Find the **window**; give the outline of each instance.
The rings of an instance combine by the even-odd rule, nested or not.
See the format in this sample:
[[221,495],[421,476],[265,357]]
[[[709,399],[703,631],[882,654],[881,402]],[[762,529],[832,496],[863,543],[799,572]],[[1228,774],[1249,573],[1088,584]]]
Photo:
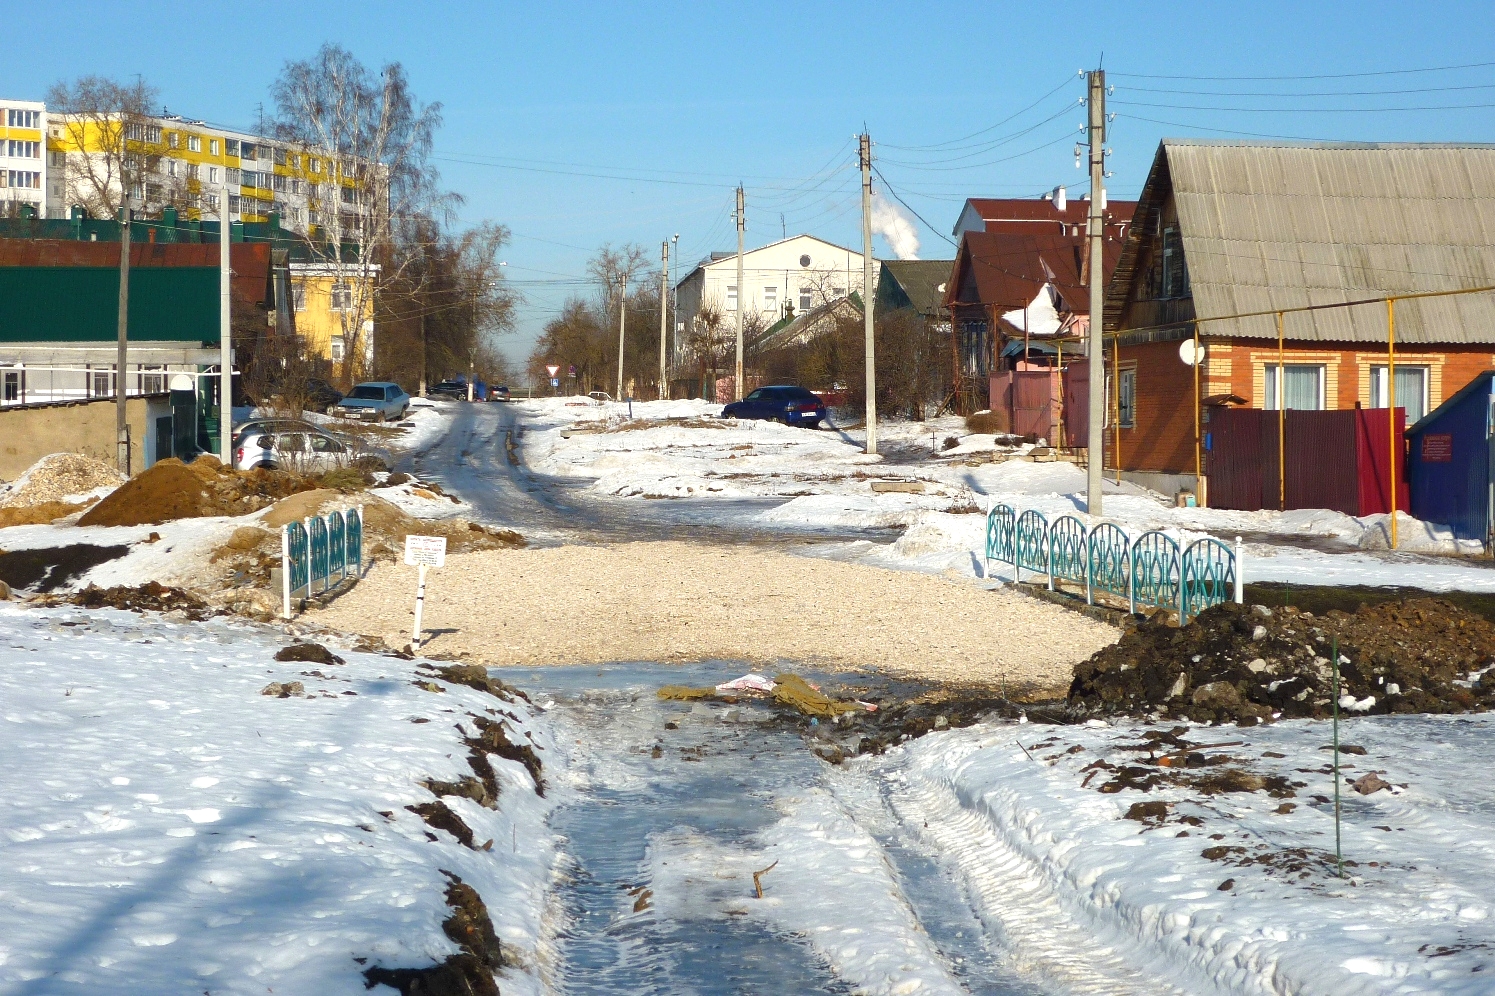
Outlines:
[[240,145],[239,140],[225,139],[225,149],[226,155],[236,157],[240,156]]
[[256,146],[250,143],[246,142],[241,144],[240,148],[241,150],[240,155],[242,159],[248,160],[252,160],[256,158]]
[[1135,423],[1136,368],[1119,370],[1119,392],[1117,400],[1117,415],[1120,426],[1124,428],[1133,428]]
[[319,174],[321,171],[321,161],[318,159],[309,157],[310,167],[310,171],[315,174]]
[[770,312],[776,312],[778,308],[777,287],[772,285],[763,287],[763,310]]
[[[1406,423],[1409,427],[1425,416],[1429,408],[1429,368],[1425,366],[1410,366],[1396,365],[1394,381],[1396,406],[1406,409]],[[1370,370],[1371,380],[1371,408],[1388,408],[1386,365],[1373,365]]]
[[306,308],[306,287],[302,281],[293,282],[292,289],[293,307],[295,312],[304,312]]
[[6,370],[3,375],[3,403],[22,403],[24,399],[24,370]]
[[213,156],[219,156],[220,143],[218,139],[210,139],[209,144],[209,154]]
[[1162,298],[1176,298],[1188,296],[1190,292],[1189,282],[1180,235],[1176,228],[1166,228],[1163,233]]
[[1320,410],[1324,408],[1324,365],[1286,364],[1285,377],[1281,375],[1277,364],[1265,364],[1265,402],[1263,407],[1268,410],[1280,410],[1279,397],[1285,397],[1285,408],[1292,410]]
[[290,183],[290,192],[297,195],[304,193],[303,181],[299,179],[292,179]]
[[207,209],[212,212],[218,213],[220,201],[219,194],[207,194],[205,198]]
[[7,186],[15,188],[41,189],[41,173],[37,171],[31,171],[9,170],[8,172],[0,172],[0,186]]
[[32,110],[9,109],[7,117],[8,127],[34,129],[40,127],[40,112]]
[[236,186],[241,185],[242,175],[240,168],[226,168],[226,174],[225,178],[227,183],[232,186]]
[[168,176],[174,177],[178,175],[178,165],[176,160],[172,159],[168,159],[166,162]]
[[332,336],[329,341],[330,357],[334,362],[342,362],[345,356],[345,342],[343,336]]
[[275,164],[283,166],[287,165],[287,151],[283,148],[275,148],[273,151],[273,160]]
[[40,143],[33,141],[25,141],[9,140],[8,145],[8,156],[15,158],[40,158]]
[[113,375],[112,369],[91,370],[90,375],[90,397],[105,398],[114,396]]
[[200,136],[194,135],[188,135],[187,142],[188,151],[195,152],[201,152],[201,140]]
[[339,280],[333,284],[330,292],[331,308],[332,312],[346,312],[352,310],[352,289],[350,284]]
[[186,165],[186,175],[187,179],[200,180],[200,166],[195,163],[190,163]]
[[180,137],[178,133],[174,132],[170,132],[168,135],[168,142],[169,148],[174,149],[179,148],[179,143]]
[[801,313],[809,311],[813,306],[813,291],[811,287],[807,286],[801,286],[799,290],[799,309]]
[[208,167],[208,181],[213,184],[218,184],[220,181],[220,171],[218,167]]
[[726,289],[726,302],[725,309],[730,312],[736,312],[738,309],[738,288],[734,285],[728,285]]
[[240,213],[241,207],[241,200],[239,196],[231,194],[229,197],[229,210],[231,214],[235,214]]
[[287,190],[287,177],[280,174],[275,174],[272,179],[273,185],[273,189],[277,191],[283,191]]
[[144,365],[139,368],[140,372],[139,387],[141,394],[158,394],[166,391],[164,366],[154,365],[155,366]]

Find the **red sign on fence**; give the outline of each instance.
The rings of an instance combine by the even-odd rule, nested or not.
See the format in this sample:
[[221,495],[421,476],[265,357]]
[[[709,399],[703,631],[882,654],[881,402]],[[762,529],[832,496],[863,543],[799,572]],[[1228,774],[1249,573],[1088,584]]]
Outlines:
[[1423,462],[1432,463],[1447,463],[1452,461],[1452,435],[1426,433],[1422,436],[1421,445],[1421,458]]

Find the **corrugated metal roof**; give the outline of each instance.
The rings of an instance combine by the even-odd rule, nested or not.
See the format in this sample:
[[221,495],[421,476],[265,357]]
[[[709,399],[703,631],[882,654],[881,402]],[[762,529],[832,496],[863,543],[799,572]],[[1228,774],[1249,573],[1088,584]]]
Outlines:
[[[1228,143],[1164,139],[1153,173],[1172,183],[1197,317],[1208,318],[1261,310],[1345,302],[1373,297],[1495,285],[1495,146]],[[1495,342],[1495,292],[1464,297],[1403,301],[1397,305],[1397,340],[1407,343]],[[1285,316],[1286,332],[1292,339],[1324,341],[1385,341],[1386,317],[1383,304]],[[1207,334],[1275,338],[1275,321],[1269,317],[1211,322]]]
[[953,260],[883,260],[881,264],[881,279],[894,281],[909,300],[914,310],[925,316],[948,316],[944,304],[945,287],[952,277]]

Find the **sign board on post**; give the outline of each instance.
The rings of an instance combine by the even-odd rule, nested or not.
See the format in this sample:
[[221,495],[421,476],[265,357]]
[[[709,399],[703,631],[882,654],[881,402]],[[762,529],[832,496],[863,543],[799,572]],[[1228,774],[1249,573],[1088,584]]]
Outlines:
[[548,365],[546,368],[551,378],[555,378],[560,368],[558,365]]
[[412,644],[412,651],[418,652],[421,641],[423,606],[426,583],[427,568],[444,566],[446,547],[446,537],[412,535],[407,535],[404,556],[404,564],[417,567],[419,575]]

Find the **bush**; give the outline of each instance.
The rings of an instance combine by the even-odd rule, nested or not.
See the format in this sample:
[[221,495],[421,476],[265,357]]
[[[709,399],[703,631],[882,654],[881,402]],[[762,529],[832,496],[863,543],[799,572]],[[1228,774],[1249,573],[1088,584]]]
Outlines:
[[1000,434],[1007,433],[1010,429],[1005,414],[991,411],[984,411],[967,416],[965,420],[967,430],[973,433],[981,433]]

